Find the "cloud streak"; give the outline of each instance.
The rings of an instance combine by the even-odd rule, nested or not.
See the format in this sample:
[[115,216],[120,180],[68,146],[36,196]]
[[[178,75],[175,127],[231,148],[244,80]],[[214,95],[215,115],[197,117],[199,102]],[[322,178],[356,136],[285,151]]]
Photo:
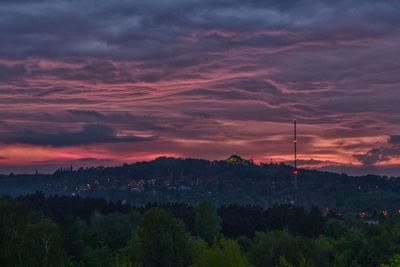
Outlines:
[[154,140],[154,138],[133,136],[128,136],[120,137],[115,135],[115,130],[107,126],[98,124],[92,125],[85,125],[82,130],[75,132],[40,133],[31,131],[19,132],[15,132],[10,136],[4,138],[6,144],[23,144],[43,146],[51,146],[55,147],[87,145],[93,144],[106,143],[128,143],[148,141]]

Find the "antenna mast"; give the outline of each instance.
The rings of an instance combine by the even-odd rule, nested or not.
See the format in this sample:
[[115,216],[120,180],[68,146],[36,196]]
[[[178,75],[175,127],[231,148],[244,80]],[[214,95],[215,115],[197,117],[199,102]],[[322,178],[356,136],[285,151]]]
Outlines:
[[297,168],[297,123],[295,118],[293,122],[294,124],[294,137],[293,141],[294,145],[294,168],[293,172],[294,178],[294,188],[295,192],[294,197],[294,202],[297,202],[298,200],[298,176],[299,172]]
[[297,169],[297,123],[295,118],[294,123],[294,142],[293,140],[294,146],[294,168],[296,172]]

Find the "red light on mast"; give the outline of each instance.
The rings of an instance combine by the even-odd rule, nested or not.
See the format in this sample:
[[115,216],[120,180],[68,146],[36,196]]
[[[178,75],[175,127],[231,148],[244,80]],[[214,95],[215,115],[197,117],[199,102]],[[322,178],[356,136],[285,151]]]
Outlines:
[[294,169],[293,174],[297,176],[299,173],[299,171],[297,170],[295,170]]

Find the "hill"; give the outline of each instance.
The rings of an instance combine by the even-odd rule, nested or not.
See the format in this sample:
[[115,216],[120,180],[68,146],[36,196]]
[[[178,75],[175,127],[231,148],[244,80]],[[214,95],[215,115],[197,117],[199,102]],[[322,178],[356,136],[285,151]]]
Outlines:
[[[293,167],[283,164],[257,164],[234,155],[223,161],[211,161],[199,159],[186,159],[161,157],[152,161],[127,164],[116,167],[103,167],[81,168],[75,171],[71,168],[61,169],[50,175],[14,175],[0,176],[0,193],[15,196],[40,191],[48,195],[76,195],[96,197],[104,197],[109,200],[116,201],[121,200],[137,205],[142,205],[148,202],[168,203],[175,202],[196,203],[204,198],[211,199],[221,205],[231,204],[269,206],[276,204],[291,203],[294,195],[293,176]],[[323,209],[332,208],[349,211],[374,210],[389,210],[396,211],[400,209],[400,182],[399,178],[368,175],[359,177],[335,173],[301,169],[299,174],[298,205],[311,206],[317,206]]]

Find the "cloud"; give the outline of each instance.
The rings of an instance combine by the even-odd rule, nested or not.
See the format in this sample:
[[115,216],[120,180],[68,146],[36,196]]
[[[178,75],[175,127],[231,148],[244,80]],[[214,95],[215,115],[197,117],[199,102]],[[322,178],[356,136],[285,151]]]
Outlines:
[[100,120],[104,120],[106,117],[106,116],[99,112],[98,112],[91,110],[68,110],[68,112],[76,116],[83,117],[93,117]]
[[[184,1],[121,1],[114,3],[102,0],[98,1],[86,0],[81,3],[79,12],[70,12],[76,10],[76,2],[46,1],[15,2],[5,1],[0,2],[1,22],[0,55],[10,58],[22,58],[28,56],[64,59],[95,58],[108,58],[145,60],[154,59],[171,59],[193,49],[201,51],[210,50],[220,51],[225,48],[252,47],[288,47],[302,43],[321,41],[325,42],[350,41],[364,38],[377,37],[396,31],[399,20],[397,10],[399,4],[394,1],[353,1],[349,3],[342,1],[278,1],[283,3],[278,4],[274,1]],[[193,36],[193,32],[198,34],[191,48],[182,42],[182,38]],[[281,34],[288,32],[297,32],[302,34]]]
[[[214,1],[210,0],[128,1],[82,0],[76,9],[76,1],[33,0],[29,1],[0,1],[0,120],[5,124],[0,130],[1,142],[18,142],[41,146],[78,146],[86,144],[103,149],[106,158],[116,158],[119,154],[111,147],[121,145],[128,150],[126,157],[138,159],[157,154],[172,154],[211,158],[223,158],[234,150],[257,160],[272,158],[291,159],[290,140],[292,118],[298,118],[299,134],[303,137],[302,158],[313,158],[317,161],[350,162],[355,157],[366,164],[383,164],[394,157],[399,137],[392,134],[399,131],[400,113],[398,86],[400,82],[397,56],[399,52],[400,2],[365,0],[344,1],[310,0],[250,0]],[[142,136],[158,136],[148,142],[137,142]],[[98,124],[111,128],[91,130],[85,128]],[[126,145],[125,141],[141,147],[140,153]],[[389,145],[377,139],[391,134]],[[20,158],[12,156],[16,163]]]
[[5,143],[12,144],[24,144],[59,147],[66,146],[72,146],[93,144],[102,143],[117,143],[140,142],[154,140],[154,138],[141,137],[135,136],[126,136],[120,137],[116,135],[115,130],[107,126],[98,124],[92,125],[85,125],[82,130],[75,132],[40,133],[31,131],[17,132],[5,139]]
[[400,140],[398,135],[391,135],[393,136],[389,136],[387,144],[383,145],[383,146],[370,149],[370,150],[363,154],[358,154],[354,155],[355,159],[356,159],[366,166],[371,166],[380,163],[385,162],[389,162],[391,159],[400,157]]
[[400,144],[400,135],[392,135],[389,137],[389,141],[387,141],[391,144]]
[[[308,159],[302,160],[304,159],[299,159],[298,158],[297,163],[299,166],[307,166],[307,168],[311,167],[316,168],[314,167],[331,166],[337,165],[341,165],[343,164],[327,160],[322,160]],[[290,163],[293,163],[289,161],[288,163],[292,164]]]
[[13,80],[21,79],[20,78],[27,74],[27,71],[24,65],[22,64],[14,64],[10,65],[4,64],[0,64],[0,81],[5,82]]

